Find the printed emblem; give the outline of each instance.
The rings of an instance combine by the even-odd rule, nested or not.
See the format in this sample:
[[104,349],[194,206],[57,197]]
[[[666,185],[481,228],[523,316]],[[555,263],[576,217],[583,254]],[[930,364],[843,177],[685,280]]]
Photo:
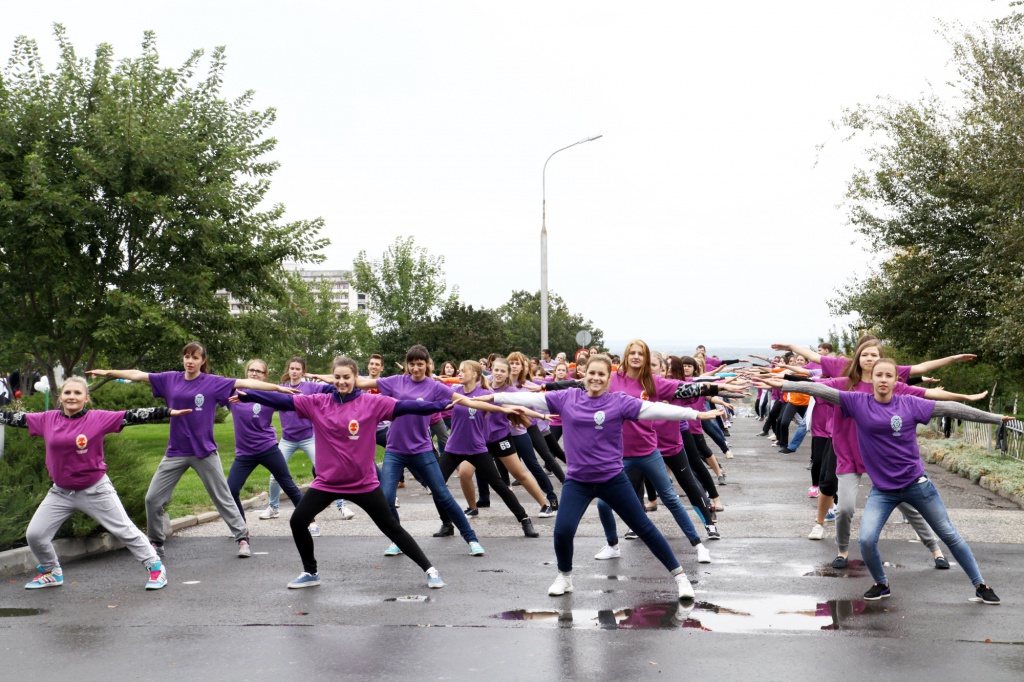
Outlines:
[[195,397],[194,402],[197,409],[201,409],[205,401],[203,394],[197,394]]
[[262,406],[258,403],[254,403],[252,408],[253,416],[254,418],[259,416],[258,415],[260,414]]
[[358,421],[353,419],[349,422],[348,426],[348,430],[351,436],[356,436],[359,431],[359,425]]
[[900,415],[893,415],[890,421],[890,424],[893,431],[893,436],[899,436],[903,424]]
[[649,399],[649,395],[645,389],[641,394],[640,397],[641,400],[648,401]]
[[76,445],[79,450],[84,450],[87,448],[88,442],[86,435],[82,434],[76,436],[75,441]]
[[594,414],[595,428],[598,429],[603,429],[603,424],[605,420],[606,416],[603,411],[598,411]]
[[475,419],[475,416],[478,410],[475,408],[468,408],[468,412],[470,419]]

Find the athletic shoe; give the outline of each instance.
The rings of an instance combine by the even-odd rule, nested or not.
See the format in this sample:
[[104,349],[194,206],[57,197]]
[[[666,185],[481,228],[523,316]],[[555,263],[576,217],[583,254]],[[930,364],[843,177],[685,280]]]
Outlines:
[[795,450],[792,450],[787,447],[783,447],[778,450],[779,453],[784,454],[791,454],[795,452]]
[[765,432],[761,432],[756,434],[757,437],[767,437],[768,435],[769,434]]
[[248,541],[243,539],[238,542],[238,557],[243,558],[248,558],[252,556],[251,548]]
[[478,516],[479,512],[477,508],[468,507],[463,511],[467,517],[474,517]]
[[439,589],[445,586],[445,584],[441,578],[437,569],[432,567],[426,571],[427,579],[427,587],[433,589]]
[[658,505],[656,501],[655,502],[651,502],[644,505],[645,512],[649,513],[657,511]]
[[818,498],[820,493],[819,492],[819,488],[816,486],[810,486],[807,493],[808,498]]
[[831,563],[832,568],[839,569],[843,569],[847,568],[848,564],[848,558],[841,555],[837,555]]
[[[722,512],[724,511],[724,507],[721,503],[717,503],[713,508],[716,513],[718,512]],[[717,518],[713,519],[717,522]]]
[[149,578],[145,588],[147,590],[157,590],[163,588],[167,583],[166,571],[161,561],[155,560],[150,563],[148,567],[149,571]]
[[1001,603],[999,598],[990,587],[985,584],[979,584],[976,588],[976,596],[969,601],[979,602],[991,605],[997,605]]
[[450,537],[454,535],[454,526],[450,523],[442,523],[442,524],[438,531],[433,534],[433,537]]
[[616,559],[621,557],[621,553],[619,547],[606,545],[593,557],[598,560],[603,560]]
[[723,486],[727,485],[725,472],[718,476],[718,484]]
[[396,544],[392,543],[384,552],[384,556],[397,556],[403,553],[401,549]]
[[721,536],[715,524],[709,524],[705,527],[708,534],[708,540],[720,540]]
[[319,526],[314,522],[309,525],[309,531],[312,537],[321,537],[321,530]]
[[731,450],[731,449],[726,451],[725,456],[727,459],[731,459],[735,457],[734,456]]
[[825,521],[835,521],[837,514],[837,507],[833,506],[828,512],[825,517]]
[[678,598],[681,600],[692,600],[696,597],[692,586],[685,573],[677,573],[674,577],[678,590]]
[[279,509],[274,507],[268,506],[265,510],[258,515],[258,518],[262,520],[268,520],[277,518],[281,515]]
[[624,536],[624,539],[630,540],[634,540],[638,539],[638,536],[636,532],[631,529],[629,530],[628,530]]
[[683,625],[684,623],[689,617],[695,605],[692,603],[685,603],[679,602],[677,608],[672,617],[672,622],[677,625]]
[[476,505],[477,508],[488,508],[491,506],[489,500],[477,500]]
[[520,481],[516,479],[512,481],[510,485],[513,486],[520,486],[522,485]]
[[568,592],[573,592],[572,576],[570,575],[559,572],[555,580],[549,588],[548,593],[551,596],[561,596]]
[[702,544],[696,545],[697,559],[698,563],[706,564],[711,563],[711,556],[709,550]]
[[162,559],[165,555],[164,543],[151,542],[151,544],[158,557]]
[[537,517],[544,518],[549,518],[555,516],[555,512],[551,505],[545,505],[541,507]]
[[521,525],[525,536],[529,538],[535,538],[539,537],[539,534],[534,527],[531,520],[528,518],[526,518],[521,521]]
[[549,498],[549,505],[553,511],[557,511],[559,506],[557,497],[551,497],[553,498]]
[[472,541],[468,543],[469,545],[469,551],[470,555],[475,556],[485,556],[485,550],[479,542],[475,541]]
[[49,571],[43,571],[42,567],[38,565],[37,570],[41,572],[31,581],[25,584],[25,589],[36,589],[54,587],[58,587],[63,585],[63,574],[53,572],[60,569],[56,569]]
[[[342,504],[338,509],[342,519],[343,520],[347,521],[352,519],[356,516],[346,504]],[[396,498],[396,508],[398,501]]]
[[885,584],[874,583],[870,589],[864,593],[864,599],[870,601],[875,601],[890,597],[891,595],[889,585]]
[[[396,498],[394,505],[395,508],[397,509],[401,507],[400,500]],[[428,489],[428,493],[429,495],[429,491]]]
[[319,586],[320,582],[319,573],[311,574],[307,572],[303,572],[295,579],[288,583],[287,588],[290,589],[298,589]]
[[944,556],[934,557],[934,564],[936,569],[945,570],[950,569],[950,563]]
[[807,537],[811,540],[824,540],[825,530],[823,524],[815,524],[810,532]]

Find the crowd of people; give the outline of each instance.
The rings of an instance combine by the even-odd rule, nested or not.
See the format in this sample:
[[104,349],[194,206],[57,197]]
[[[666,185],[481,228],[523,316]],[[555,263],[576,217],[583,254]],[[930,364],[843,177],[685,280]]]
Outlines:
[[[383,377],[383,357],[371,355],[365,374],[353,359],[338,356],[326,374],[310,373],[302,357],[291,358],[278,383],[268,382],[269,365],[261,359],[250,360],[241,379],[212,375],[206,350],[199,342],[184,346],[180,372],[92,369],[89,375],[149,383],[167,407],[120,411],[90,410],[87,380],[72,376],[61,386],[58,409],[40,413],[0,412],[0,424],[27,428],[46,442],[46,465],[54,484],[27,527],[26,539],[40,566],[28,589],[62,586],[64,573],[51,541],[62,523],[77,509],[92,517],[123,542],[148,571],[147,590],[166,586],[167,506],[184,471],[195,470],[237,543],[237,556],[248,559],[253,553],[240,491],[253,471],[262,466],[271,473],[269,504],[257,517],[270,522],[280,516],[280,491],[295,505],[288,521],[303,570],[286,587],[309,588],[322,583],[313,539],[321,534],[316,517],[332,506],[347,521],[360,509],[390,541],[385,556],[407,555],[423,571],[428,588],[444,587],[440,572],[400,522],[397,494],[407,471],[431,493],[441,525],[434,537],[461,535],[473,557],[486,552],[470,521],[490,506],[492,488],[529,539],[541,535],[513,488],[519,486],[534,501],[537,518],[555,517],[553,539],[558,572],[547,593],[555,597],[573,591],[574,542],[579,523],[595,498],[606,542],[593,558],[606,562],[621,557],[617,516],[626,526],[625,538],[639,538],[669,573],[681,601],[696,596],[680,560],[649,515],[663,504],[701,564],[713,561],[705,541],[720,541],[721,489],[729,482],[722,462],[733,457],[728,441],[735,399],[753,397],[755,415],[783,453],[796,453],[807,431],[811,432],[809,497],[818,499],[810,540],[823,540],[827,520],[835,519],[836,570],[847,568],[857,490],[866,473],[873,485],[861,521],[859,550],[874,580],[864,599],[885,599],[892,593],[877,546],[881,528],[898,507],[942,570],[951,567],[938,542],[943,542],[973,583],[976,601],[998,605],[999,599],[983,579],[970,548],[955,529],[917,451],[915,425],[939,416],[998,424],[1008,418],[967,407],[959,402],[983,398],[914,385],[932,381],[924,375],[945,365],[974,358],[965,354],[904,367],[883,356],[882,343],[867,335],[847,359],[823,343],[814,350],[791,344],[775,344],[779,356],[725,359],[709,356],[702,345],[689,356],[664,355],[635,338],[618,358],[592,349],[578,351],[572,361],[546,350],[535,360],[519,352],[436,364],[426,347],[409,347],[400,374]],[[171,418],[167,448],[146,494],[147,529],[144,535],[128,517],[106,473],[102,437],[130,425]],[[230,407],[234,425],[235,459],[225,477],[213,432],[216,406]],[[289,474],[288,459],[301,450],[315,467],[313,483],[303,493]],[[456,473],[466,507],[457,501],[447,484]],[[280,415],[280,437],[272,422],[274,412]]]

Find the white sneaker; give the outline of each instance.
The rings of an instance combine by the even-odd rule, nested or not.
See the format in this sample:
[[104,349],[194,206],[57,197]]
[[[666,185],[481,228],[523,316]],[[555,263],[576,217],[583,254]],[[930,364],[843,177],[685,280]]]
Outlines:
[[734,458],[734,456],[731,450],[729,450],[725,453],[725,457],[728,459],[730,459]]
[[593,557],[598,560],[606,560],[620,558],[621,554],[620,550],[618,546],[610,546],[606,545]]
[[[354,518],[355,514],[348,507],[348,506],[343,504],[338,508],[341,515],[342,520],[350,520]],[[397,506],[397,499],[396,501],[396,508]]]
[[825,530],[823,524],[815,524],[810,532],[807,537],[811,540],[820,540],[824,539]]
[[278,508],[268,506],[265,510],[258,515],[258,518],[262,520],[266,520],[278,518],[280,516],[280,512]]
[[309,525],[309,531],[311,536],[315,538],[321,536],[321,530],[319,526],[314,522]]
[[571,575],[564,574],[559,572],[555,580],[549,588],[548,594],[552,596],[560,596],[573,591],[573,587]]
[[711,563],[711,556],[709,551],[703,544],[699,544],[696,546],[697,558],[698,563],[705,564]]
[[252,556],[251,548],[248,541],[243,539],[238,542],[238,551],[237,555],[241,558],[248,558]]
[[691,584],[688,579],[685,573],[678,573],[674,578],[678,588],[678,596],[680,600],[691,600],[695,598],[695,594]]

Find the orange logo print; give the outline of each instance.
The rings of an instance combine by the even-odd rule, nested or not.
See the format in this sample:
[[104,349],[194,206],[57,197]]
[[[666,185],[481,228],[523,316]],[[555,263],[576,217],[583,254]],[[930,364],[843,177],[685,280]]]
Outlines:
[[359,428],[359,423],[355,420],[351,420],[348,425],[348,428],[350,435],[354,436],[358,434]]
[[640,399],[645,401],[649,400],[649,396],[647,392],[643,391],[640,396]]
[[84,449],[88,446],[88,441],[87,437],[83,434],[79,434],[76,438],[75,442],[78,449]]

